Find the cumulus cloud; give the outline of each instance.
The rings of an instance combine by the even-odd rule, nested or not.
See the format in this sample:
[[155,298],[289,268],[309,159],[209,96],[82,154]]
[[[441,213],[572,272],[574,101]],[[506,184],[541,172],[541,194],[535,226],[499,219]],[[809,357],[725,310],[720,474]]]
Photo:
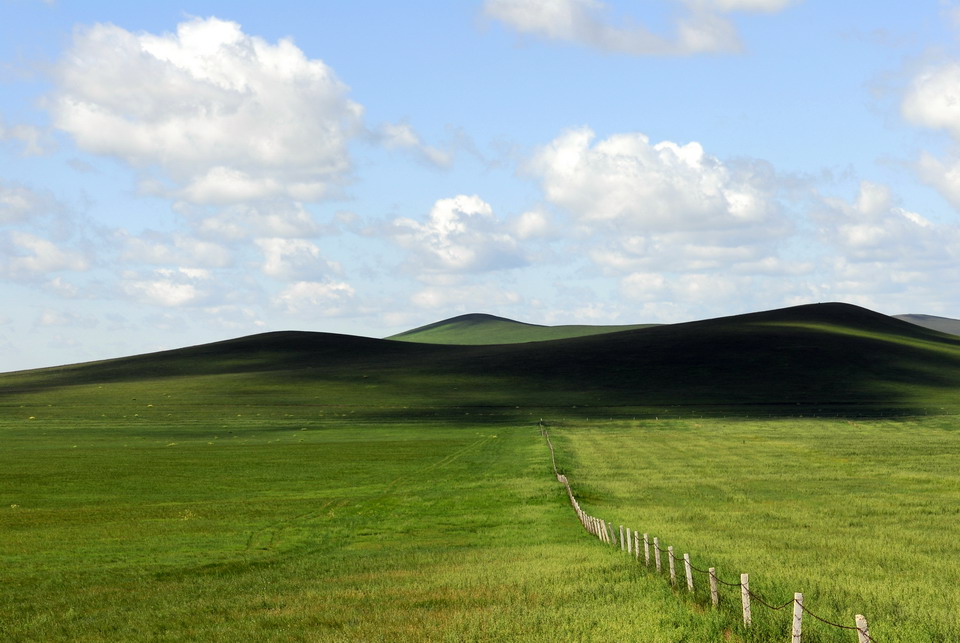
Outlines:
[[424,223],[408,218],[399,218],[392,223],[390,234],[399,245],[411,251],[411,262],[421,270],[430,273],[469,273],[517,267],[525,264],[521,250],[505,224],[494,215],[492,207],[478,196],[459,195],[455,197],[437,200]]
[[195,18],[179,24],[175,34],[133,33],[112,24],[99,24],[77,30],[70,50],[56,63],[55,90],[47,101],[54,126],[71,135],[81,150],[116,157],[137,167],[158,170],[175,184],[175,196],[192,203],[225,204],[272,197],[313,200],[325,197],[343,181],[351,166],[346,143],[360,132],[362,107],[347,98],[348,89],[322,60],[310,59],[289,38],[273,44],[243,32],[239,24],[214,18]]
[[757,161],[724,162],[706,153],[698,142],[683,144],[667,141],[653,143],[641,133],[616,134],[595,143],[592,130],[583,128],[566,132],[536,152],[526,165],[526,171],[541,181],[546,201],[571,215],[586,248],[584,252],[597,266],[616,274],[662,270],[695,272],[766,262],[772,265],[777,243],[786,238],[792,227],[780,210],[777,197],[778,179],[767,164]]
[[640,133],[616,134],[591,145],[595,135],[588,127],[566,132],[537,152],[527,165],[527,171],[540,178],[548,201],[569,211],[583,224],[613,224],[629,230],[660,231],[728,228],[732,226],[753,226],[769,222],[776,215],[776,206],[761,168],[755,166],[737,167],[725,164],[705,152],[700,144],[693,142],[682,145],[669,141],[651,144],[647,136]]
[[780,11],[790,4],[792,0],[674,0],[681,10],[674,26],[675,32],[666,36],[655,33],[632,19],[616,20],[610,17],[610,7],[599,0],[485,0],[484,11],[486,15],[505,24],[522,33],[536,34],[550,39],[575,43],[605,51],[634,55],[686,55],[706,53],[726,53],[739,51],[742,47],[735,26],[724,14],[735,11],[768,12]]

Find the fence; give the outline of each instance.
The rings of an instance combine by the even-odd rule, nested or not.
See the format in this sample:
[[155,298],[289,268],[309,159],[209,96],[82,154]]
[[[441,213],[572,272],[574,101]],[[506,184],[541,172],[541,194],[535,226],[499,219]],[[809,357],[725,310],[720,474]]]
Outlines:
[[[749,574],[741,574],[739,583],[732,583],[720,579],[714,566],[705,570],[693,565],[689,553],[684,553],[682,559],[687,592],[694,593],[694,572],[706,575],[708,579],[711,603],[714,608],[719,607],[719,586],[739,588],[744,626],[749,628],[752,623],[752,606],[757,604],[773,611],[781,611],[793,605],[793,612],[790,643],[801,643],[803,618],[804,614],[832,627],[857,632],[858,643],[873,643],[865,616],[859,614],[855,615],[855,626],[845,625],[832,622],[815,614],[804,605],[802,593],[795,593],[793,598],[780,604],[771,604],[749,588]],[[560,473],[557,467],[555,451],[542,419],[539,423],[540,431],[550,450],[552,466],[557,480],[565,486],[569,500],[585,530],[605,544],[620,548],[622,552],[640,561],[640,550],[642,545],[644,566],[650,567],[652,550],[656,574],[662,574],[662,559],[664,550],[658,537],[650,538],[648,533],[642,533],[642,539],[639,531],[620,525],[618,531],[613,524],[585,512],[580,506],[565,475]],[[672,586],[677,587],[677,557],[673,546],[667,546],[666,551],[670,582]]]

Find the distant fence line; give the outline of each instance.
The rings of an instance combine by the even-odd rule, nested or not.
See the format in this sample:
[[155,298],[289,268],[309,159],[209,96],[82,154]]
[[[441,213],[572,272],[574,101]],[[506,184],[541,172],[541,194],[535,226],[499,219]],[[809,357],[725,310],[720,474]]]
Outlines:
[[[673,587],[677,587],[677,556],[672,545],[664,550],[658,537],[650,538],[648,533],[642,533],[642,539],[639,531],[620,525],[617,531],[612,523],[586,513],[580,506],[565,475],[560,473],[557,467],[555,451],[542,419],[539,423],[539,429],[549,448],[554,473],[558,481],[564,485],[571,504],[584,529],[605,544],[616,547],[639,562],[642,548],[644,566],[651,567],[651,551],[656,574],[662,573],[664,551],[666,551],[670,582]],[[751,610],[754,602],[776,612],[793,605],[790,643],[801,643],[803,614],[807,615],[827,625],[837,628],[857,632],[858,643],[875,643],[870,635],[866,618],[860,614],[855,615],[855,625],[842,625],[825,619],[809,610],[803,603],[803,593],[795,593],[793,598],[780,604],[771,604],[749,588],[749,574],[741,573],[739,584],[719,579],[714,566],[705,570],[692,565],[690,555],[685,552],[682,556],[687,592],[694,593],[694,572],[708,576],[711,603],[714,608],[719,607],[719,585],[739,588],[744,626],[749,628],[752,623]]]

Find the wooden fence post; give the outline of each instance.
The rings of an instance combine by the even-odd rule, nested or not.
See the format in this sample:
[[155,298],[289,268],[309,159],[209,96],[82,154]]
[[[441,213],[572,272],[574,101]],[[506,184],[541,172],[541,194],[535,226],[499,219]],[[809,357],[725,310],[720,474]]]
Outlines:
[[674,549],[672,545],[668,547],[668,551],[669,569],[671,585],[676,587],[676,577],[675,560]]
[[632,547],[633,541],[632,537],[631,528],[627,527],[626,530],[626,537],[627,553],[632,555]]
[[639,562],[640,556],[640,535],[638,531],[634,531],[634,551],[637,562]]
[[686,579],[687,583],[687,587],[689,592],[694,592],[694,588],[692,570],[689,553],[684,553],[684,562]]
[[654,545],[654,552],[656,572],[661,574],[661,550],[659,545],[659,541],[658,537],[654,537],[653,541]]
[[708,569],[709,574],[711,602],[714,607],[718,607],[719,602],[718,583],[714,566]]
[[644,552],[645,564],[648,568],[650,564],[650,544],[649,537],[648,533],[644,533],[643,536]]
[[803,593],[795,593],[794,598],[794,605],[791,643],[801,643],[802,634],[803,598]]
[[624,526],[621,524],[619,527],[619,543],[621,551],[625,551]]
[[855,616],[855,620],[858,636],[858,643],[870,643],[868,624],[864,615],[858,614]]
[[741,594],[742,602],[743,620],[746,627],[750,626],[752,621],[751,617],[749,583],[749,575],[745,573],[741,573]]

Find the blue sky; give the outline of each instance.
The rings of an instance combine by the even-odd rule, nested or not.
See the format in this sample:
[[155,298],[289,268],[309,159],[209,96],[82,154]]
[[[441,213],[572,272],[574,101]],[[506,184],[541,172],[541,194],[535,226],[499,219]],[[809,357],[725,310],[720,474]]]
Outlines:
[[677,322],[819,301],[848,301],[888,314],[914,312],[960,318],[960,7],[948,1],[829,2],[822,0],[480,0],[469,2],[164,2],[138,3],[0,0],[0,372],[154,351],[272,330],[304,329],[380,337],[466,312],[485,312],[542,324]]

